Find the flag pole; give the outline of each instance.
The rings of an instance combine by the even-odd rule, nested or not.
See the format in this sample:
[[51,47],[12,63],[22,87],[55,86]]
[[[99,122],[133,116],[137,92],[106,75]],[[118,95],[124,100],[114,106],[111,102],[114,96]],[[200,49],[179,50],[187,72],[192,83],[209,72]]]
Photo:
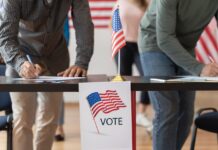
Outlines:
[[118,74],[118,75],[122,75],[120,73],[120,59],[121,61],[120,50],[118,53],[118,72],[117,70]]
[[92,117],[96,127],[98,134],[100,134],[98,127],[94,118],[93,114],[92,113]]
[[120,71],[121,67],[120,63],[121,65],[121,58],[120,49],[118,52],[118,60],[117,64],[118,68],[117,66],[118,71],[117,69],[117,75],[111,80],[114,82],[125,81],[123,77],[122,78]]
[[[112,38],[112,46],[113,44],[112,49],[114,54],[111,55],[114,56],[118,51],[118,55],[117,74],[112,80],[113,81],[124,81],[124,80],[121,75],[120,70],[121,66],[120,59],[121,59],[120,50],[122,47],[126,45],[125,38],[124,34],[123,33],[122,26],[119,14],[119,4],[116,9],[113,11],[112,22],[112,27],[113,31]],[[120,40],[117,40],[118,39]]]
[[93,120],[95,124],[95,126],[97,130],[98,134],[100,134],[97,124],[95,120],[95,116],[94,118],[91,108],[89,107],[92,117]]

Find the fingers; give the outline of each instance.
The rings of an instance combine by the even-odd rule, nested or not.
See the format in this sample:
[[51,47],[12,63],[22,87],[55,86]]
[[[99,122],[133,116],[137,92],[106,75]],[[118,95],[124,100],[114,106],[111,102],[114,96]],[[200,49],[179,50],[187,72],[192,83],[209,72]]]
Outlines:
[[38,75],[42,74],[43,73],[43,69],[40,65],[36,64],[34,64],[35,70]]
[[201,75],[202,76],[218,76],[218,64],[216,63],[209,63],[211,64],[206,64],[202,70]]
[[34,78],[38,77],[39,74],[37,70],[34,65],[30,63],[27,61],[26,61],[21,65],[21,69],[19,73],[19,74],[21,77],[29,79],[30,78]]
[[72,66],[70,67],[64,71],[59,73],[58,72],[58,76],[69,77],[75,77],[86,76],[87,75],[87,71],[84,69],[78,66]]

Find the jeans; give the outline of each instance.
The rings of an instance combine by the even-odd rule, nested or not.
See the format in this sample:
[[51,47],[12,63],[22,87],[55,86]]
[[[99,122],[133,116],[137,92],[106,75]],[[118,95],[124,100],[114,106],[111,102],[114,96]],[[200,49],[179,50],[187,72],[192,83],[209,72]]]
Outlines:
[[[192,124],[194,111],[194,107],[195,91],[178,91],[149,91],[149,96],[152,104],[155,111],[155,116],[153,122],[154,127],[153,130],[153,150],[181,150],[182,147],[189,133]],[[185,75],[189,75],[189,73],[177,65],[167,56],[163,52],[159,51],[150,51],[148,52],[143,52],[140,56],[145,77],[146,76],[168,76]]]

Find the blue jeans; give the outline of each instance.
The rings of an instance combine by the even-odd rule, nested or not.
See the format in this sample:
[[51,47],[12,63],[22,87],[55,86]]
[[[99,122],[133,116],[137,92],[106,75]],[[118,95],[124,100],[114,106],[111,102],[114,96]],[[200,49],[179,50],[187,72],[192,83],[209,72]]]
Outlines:
[[[155,111],[155,116],[153,122],[154,127],[153,130],[153,150],[181,150],[182,147],[189,133],[192,122],[193,121],[194,107],[195,91],[174,91],[149,91],[150,99]],[[145,76],[169,76],[184,75],[188,75],[190,74],[177,65],[168,57],[164,53],[160,51],[151,51],[149,52],[145,52],[140,55],[142,63],[143,70]]]

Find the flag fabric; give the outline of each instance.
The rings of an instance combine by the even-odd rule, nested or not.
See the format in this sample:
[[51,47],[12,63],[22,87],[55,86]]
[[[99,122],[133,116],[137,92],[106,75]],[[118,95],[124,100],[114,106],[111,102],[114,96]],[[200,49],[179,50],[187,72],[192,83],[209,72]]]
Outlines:
[[117,7],[114,11],[112,17],[112,57],[114,57],[119,50],[126,45],[125,37],[122,29],[122,26],[119,13],[119,7]]
[[[105,29],[109,27],[110,22],[111,18],[111,14],[114,6],[117,0],[88,0],[89,2],[90,10],[93,23],[95,28],[101,29]],[[70,23],[70,27],[73,28],[73,25],[71,20]],[[70,11],[68,15],[70,19],[72,18],[70,13]]]
[[217,24],[215,18],[214,18],[205,29],[200,38],[198,42],[197,43],[195,50],[196,58],[199,62],[201,62],[205,64],[207,64],[211,62],[215,62],[218,63],[218,51],[217,34]]
[[119,110],[121,108],[126,107],[126,106],[122,101],[116,91],[117,90],[108,90],[104,93],[101,93],[95,92],[88,95],[87,99],[90,106],[93,117],[96,117],[99,112],[101,111],[106,114],[107,114],[114,111]]

